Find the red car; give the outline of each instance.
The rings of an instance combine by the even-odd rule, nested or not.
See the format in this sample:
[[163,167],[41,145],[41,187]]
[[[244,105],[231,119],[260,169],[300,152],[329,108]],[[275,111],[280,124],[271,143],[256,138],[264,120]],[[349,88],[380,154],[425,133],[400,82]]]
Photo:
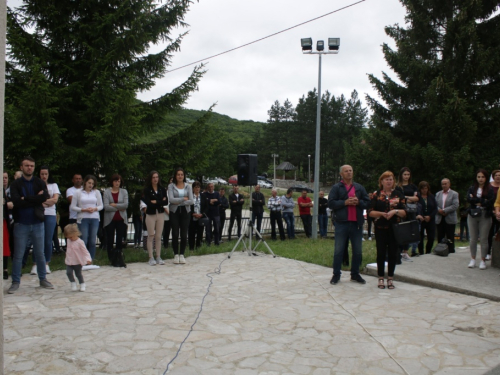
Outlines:
[[237,175],[235,175],[231,176],[228,180],[228,183],[231,185],[237,185],[238,183]]

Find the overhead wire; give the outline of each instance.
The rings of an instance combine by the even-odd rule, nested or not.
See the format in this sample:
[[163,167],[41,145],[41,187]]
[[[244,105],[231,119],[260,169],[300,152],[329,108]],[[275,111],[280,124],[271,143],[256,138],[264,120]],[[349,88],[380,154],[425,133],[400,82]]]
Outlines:
[[359,4],[367,0],[359,0],[359,1],[352,3],[348,5],[314,18],[295,25],[274,33],[245,44],[238,46],[217,54],[196,61],[167,71],[166,73],[170,73],[198,63],[203,62],[208,60],[228,53],[248,46],[259,42],[277,35],[288,31],[306,24],[317,20],[349,8]]

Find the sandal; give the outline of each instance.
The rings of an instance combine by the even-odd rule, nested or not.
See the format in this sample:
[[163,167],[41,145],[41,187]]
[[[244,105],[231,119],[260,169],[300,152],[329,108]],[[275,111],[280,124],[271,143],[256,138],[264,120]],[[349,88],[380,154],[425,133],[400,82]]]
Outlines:
[[391,289],[395,289],[395,286],[393,284],[393,280],[392,278],[387,280],[387,285],[388,289],[393,290]]
[[384,289],[386,288],[384,284],[384,278],[379,278],[378,283],[378,288],[380,289]]

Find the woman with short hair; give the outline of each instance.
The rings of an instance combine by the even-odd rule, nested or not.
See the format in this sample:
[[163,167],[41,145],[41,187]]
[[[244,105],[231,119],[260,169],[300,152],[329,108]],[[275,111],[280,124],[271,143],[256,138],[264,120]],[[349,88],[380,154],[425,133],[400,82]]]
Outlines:
[[[410,219],[414,220],[416,217],[417,204],[419,200],[418,195],[418,190],[416,186],[412,183],[412,177],[410,169],[407,167],[403,167],[400,171],[398,176],[398,180],[396,190],[398,190],[404,194],[406,200],[407,208],[411,208],[415,211],[412,214],[408,213]],[[401,253],[401,260],[412,262],[412,258],[408,255],[408,250],[411,244],[399,246]]]
[[84,178],[82,190],[77,190],[73,196],[71,203],[70,210],[77,212],[77,221],[78,227],[82,235],[81,237],[85,244],[93,260],[95,258],[96,246],[96,240],[100,219],[99,213],[103,208],[103,203],[101,194],[97,188],[97,180],[95,176],[91,175],[88,175]]
[[468,225],[470,232],[470,244],[471,260],[468,266],[470,268],[474,268],[476,263],[477,243],[479,237],[481,244],[481,260],[479,268],[483,270],[487,268],[485,263],[488,247],[488,236],[492,222],[491,218],[493,206],[495,201],[493,190],[490,186],[487,172],[483,169],[479,169],[476,173],[476,177],[472,186],[468,189],[467,196],[467,201],[470,205],[468,219]]
[[117,263],[115,253],[113,246],[115,235],[116,233],[116,253],[121,253],[123,246],[123,238],[126,238],[128,225],[127,222],[127,211],[129,199],[127,190],[122,188],[122,177],[116,173],[111,176],[110,183],[110,187],[105,190],[103,195],[104,205],[104,215],[103,226],[106,232],[108,259],[113,266],[122,266],[122,264]]
[[398,257],[398,245],[394,233],[393,224],[400,222],[402,218],[406,217],[405,207],[406,199],[402,191],[395,189],[395,183],[394,174],[390,171],[386,171],[379,177],[379,190],[373,193],[371,203],[371,207],[368,211],[368,215],[374,218],[375,235],[377,254],[377,270],[379,278],[378,285],[378,289],[385,289],[384,281],[386,257],[388,264],[388,274],[387,285],[388,289],[394,289],[393,280],[396,264]]

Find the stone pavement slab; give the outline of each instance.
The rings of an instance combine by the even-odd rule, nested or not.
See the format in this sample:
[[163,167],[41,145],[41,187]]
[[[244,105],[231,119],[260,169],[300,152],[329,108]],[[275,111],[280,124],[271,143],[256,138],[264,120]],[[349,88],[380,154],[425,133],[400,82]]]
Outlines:
[[349,282],[349,275],[345,274],[338,285],[330,286],[331,269],[289,259],[266,256],[252,257],[238,251],[227,261],[227,254],[189,257],[186,265],[149,266],[141,263],[131,264],[125,270],[107,267],[85,272],[86,292],[72,292],[64,271],[53,272],[49,279],[55,286],[54,290],[40,289],[36,276],[24,275],[20,290],[14,295],[5,294],[9,285],[4,285],[5,374],[163,374],[195,320],[210,281],[206,274],[214,271],[223,260],[220,274],[213,274],[213,282],[198,321],[169,370],[170,374],[235,374],[239,375],[268,374],[409,374],[414,375],[440,374],[483,374],[500,364],[500,304],[491,300],[399,282],[394,290],[378,290],[376,278],[368,276],[366,285]]
[[[413,262],[404,262],[396,267],[395,275],[395,279],[411,283],[475,296],[489,299],[500,302],[500,269],[491,267],[491,261],[486,262],[487,267],[484,271],[479,269],[479,259],[475,268],[470,269],[467,267],[470,261],[470,252],[469,247],[457,247],[455,253],[451,254],[447,257],[442,257],[430,254],[412,258]],[[373,276],[377,276],[377,269],[376,264],[367,265],[367,273]],[[478,254],[480,254],[480,245],[478,245]]]

